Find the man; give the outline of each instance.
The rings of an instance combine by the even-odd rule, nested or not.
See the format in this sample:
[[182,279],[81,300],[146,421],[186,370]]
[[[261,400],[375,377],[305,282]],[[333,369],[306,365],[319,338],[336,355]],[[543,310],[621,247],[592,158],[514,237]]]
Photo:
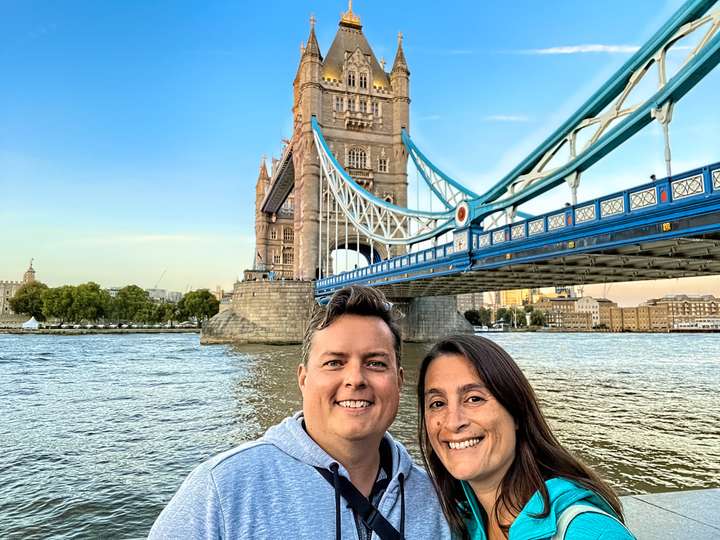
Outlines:
[[149,538],[308,539],[450,539],[450,534],[427,474],[414,465],[406,450],[386,433],[397,413],[404,372],[400,366],[401,334],[391,306],[381,293],[371,288],[352,286],[338,291],[324,308],[319,308],[310,320],[303,343],[303,358],[297,374],[303,401],[303,411],[270,428],[262,438],[210,459],[193,471],[155,522]]

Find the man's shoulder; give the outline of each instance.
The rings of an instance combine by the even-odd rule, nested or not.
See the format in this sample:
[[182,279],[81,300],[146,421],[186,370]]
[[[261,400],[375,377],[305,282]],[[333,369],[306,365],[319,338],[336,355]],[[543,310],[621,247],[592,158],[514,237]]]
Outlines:
[[253,441],[242,444],[212,457],[199,466],[204,468],[216,481],[230,475],[252,474],[270,465],[277,464],[280,457],[289,457],[274,445],[262,439]]

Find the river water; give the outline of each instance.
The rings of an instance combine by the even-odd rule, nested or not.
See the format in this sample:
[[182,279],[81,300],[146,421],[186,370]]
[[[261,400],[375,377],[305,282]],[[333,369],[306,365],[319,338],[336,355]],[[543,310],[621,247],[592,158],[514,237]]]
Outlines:
[[[301,407],[295,377],[300,347],[244,346],[199,346],[198,335],[178,334],[78,336],[0,335],[0,538],[135,538],[145,536],[152,522],[192,467],[210,456],[261,434],[266,428]],[[720,335],[630,334],[546,334],[520,333],[488,335],[507,349],[524,370],[539,395],[548,418],[562,442],[600,471],[620,492],[652,492],[720,486]],[[406,387],[393,433],[417,456],[413,390],[424,345],[410,345],[405,348]]]

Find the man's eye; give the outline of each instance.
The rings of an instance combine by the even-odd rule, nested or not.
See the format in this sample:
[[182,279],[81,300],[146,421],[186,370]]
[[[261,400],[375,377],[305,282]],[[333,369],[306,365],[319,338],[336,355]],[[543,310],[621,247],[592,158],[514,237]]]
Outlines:
[[383,368],[388,367],[386,363],[382,361],[368,361],[368,366],[376,368]]
[[327,367],[338,367],[342,365],[340,360],[327,360],[323,365]]

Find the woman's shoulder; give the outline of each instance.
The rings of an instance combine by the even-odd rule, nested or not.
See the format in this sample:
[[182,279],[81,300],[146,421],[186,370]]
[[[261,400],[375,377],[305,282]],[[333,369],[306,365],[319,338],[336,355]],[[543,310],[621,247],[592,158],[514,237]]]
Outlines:
[[594,512],[586,512],[578,515],[569,523],[565,537],[566,540],[635,540],[635,538],[624,525],[614,518],[608,515]]

